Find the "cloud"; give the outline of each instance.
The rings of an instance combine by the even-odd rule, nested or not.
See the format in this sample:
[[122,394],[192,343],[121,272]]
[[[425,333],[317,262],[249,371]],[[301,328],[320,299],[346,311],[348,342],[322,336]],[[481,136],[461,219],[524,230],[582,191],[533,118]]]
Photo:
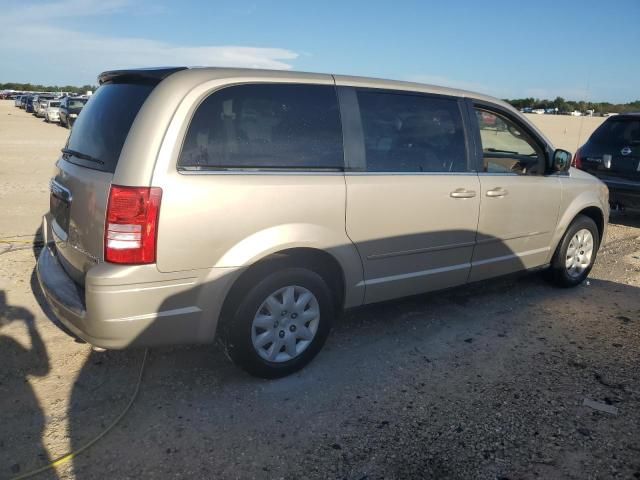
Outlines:
[[[123,11],[130,12],[133,7],[125,0],[62,0],[54,3],[27,5],[21,10],[9,10],[7,15],[0,22],[0,60],[4,57],[3,52],[30,64],[28,70],[34,70],[28,81],[54,83],[93,83],[100,72],[112,69],[159,66],[213,66],[282,69],[291,69],[299,54],[289,49],[252,46],[222,45],[184,45],[136,37],[115,37],[77,31],[57,26],[52,21],[63,16],[72,17],[100,15]],[[11,21],[15,17],[43,19],[36,24]],[[23,17],[25,11],[29,11],[29,17]],[[21,65],[21,71],[25,70],[25,65]],[[11,79],[21,81],[26,79]]]

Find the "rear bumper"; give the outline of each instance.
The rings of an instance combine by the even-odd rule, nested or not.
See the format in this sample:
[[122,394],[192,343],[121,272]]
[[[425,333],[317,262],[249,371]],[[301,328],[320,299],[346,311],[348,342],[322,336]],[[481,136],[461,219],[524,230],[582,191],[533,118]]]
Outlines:
[[[76,284],[67,274],[57,257],[54,244],[47,243],[40,254],[37,265],[37,274],[40,286],[51,308],[62,324],[74,334],[93,345],[109,349],[209,342],[214,338],[218,319],[225,297],[241,270],[237,269],[210,269],[169,274],[158,272],[155,265],[125,266],[102,263],[95,265],[86,274],[84,288]],[[47,226],[45,217],[44,233]]]

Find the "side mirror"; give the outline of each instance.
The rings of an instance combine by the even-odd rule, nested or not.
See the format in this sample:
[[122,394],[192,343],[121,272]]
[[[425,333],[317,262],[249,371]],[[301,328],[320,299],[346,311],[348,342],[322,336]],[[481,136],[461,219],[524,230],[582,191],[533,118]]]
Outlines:
[[569,169],[572,157],[571,153],[565,150],[560,149],[556,149],[554,152],[552,162],[552,172],[564,172]]

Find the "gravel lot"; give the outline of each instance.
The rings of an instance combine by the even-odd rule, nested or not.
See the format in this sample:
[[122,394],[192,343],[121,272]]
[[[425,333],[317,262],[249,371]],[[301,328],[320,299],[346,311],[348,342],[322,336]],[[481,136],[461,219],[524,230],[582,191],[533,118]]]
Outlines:
[[[589,281],[574,290],[554,289],[536,275],[501,280],[351,311],[335,327],[324,350],[310,366],[294,376],[275,381],[255,380],[234,367],[216,346],[151,350],[138,400],[121,423],[91,450],[39,478],[344,478],[348,479],[411,478],[465,479],[640,478],[640,217],[616,217]],[[48,203],[47,183],[57,150],[63,145],[68,131],[13,108],[13,102],[0,101],[0,400],[0,478],[10,478],[42,465],[73,448],[78,448],[112,422],[126,405],[135,386],[143,351],[94,353],[87,345],[75,342],[49,321],[34,293],[34,250],[30,242]],[[575,128],[579,119],[563,117],[569,127],[554,124],[550,137]],[[582,404],[587,398],[617,412],[606,413]],[[593,127],[582,125],[584,139]]]

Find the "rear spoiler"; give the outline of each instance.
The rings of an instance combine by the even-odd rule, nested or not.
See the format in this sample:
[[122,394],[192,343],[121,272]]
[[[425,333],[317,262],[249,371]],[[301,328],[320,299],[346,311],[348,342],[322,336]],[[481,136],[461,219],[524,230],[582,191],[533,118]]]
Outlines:
[[164,68],[133,69],[125,70],[116,70],[103,72],[98,77],[99,86],[100,85],[111,83],[134,83],[157,84],[170,75],[179,71],[187,69],[187,67],[168,67]]

